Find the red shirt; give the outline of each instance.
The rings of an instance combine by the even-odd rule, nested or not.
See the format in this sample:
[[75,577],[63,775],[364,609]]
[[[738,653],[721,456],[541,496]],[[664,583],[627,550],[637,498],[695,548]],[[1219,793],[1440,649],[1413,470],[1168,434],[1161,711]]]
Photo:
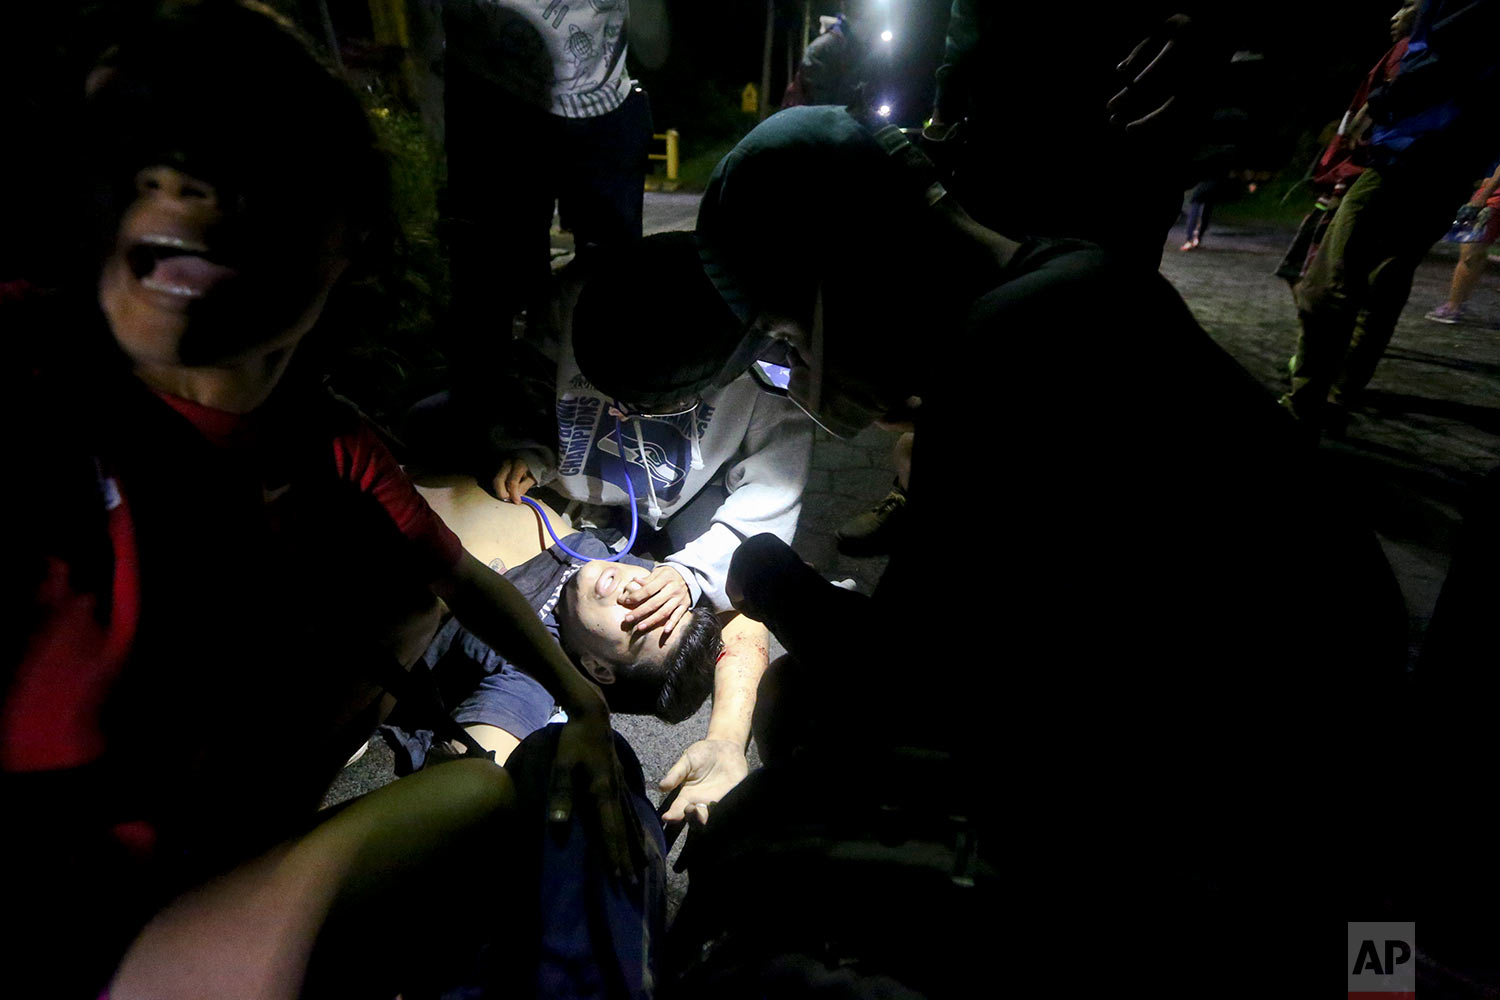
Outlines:
[[[1330,142],[1316,165],[1311,179],[1314,187],[1331,189],[1340,184],[1347,186],[1364,171],[1367,142],[1351,149],[1345,145],[1345,137],[1337,134]],[[1346,114],[1350,120],[1364,107],[1371,91],[1378,85],[1387,83],[1397,75],[1401,60],[1408,48],[1409,38],[1399,39],[1366,77],[1352,99]]]
[[[97,459],[99,499],[114,562],[112,580],[106,594],[75,587],[73,568],[62,557],[49,557],[36,598],[29,638],[0,710],[0,771],[35,772],[78,767],[98,760],[107,752],[99,714],[131,659],[140,622],[142,594],[129,482],[105,459]],[[409,566],[424,585],[453,569],[462,553],[461,543],[431,510],[386,448],[364,420],[353,419],[326,440],[329,476],[375,502],[408,546]],[[276,440],[259,414],[241,415],[211,409],[174,396],[160,397],[213,445],[260,477],[267,525],[273,535],[282,529],[298,499],[298,483],[277,480],[275,454],[267,454],[268,443]]]

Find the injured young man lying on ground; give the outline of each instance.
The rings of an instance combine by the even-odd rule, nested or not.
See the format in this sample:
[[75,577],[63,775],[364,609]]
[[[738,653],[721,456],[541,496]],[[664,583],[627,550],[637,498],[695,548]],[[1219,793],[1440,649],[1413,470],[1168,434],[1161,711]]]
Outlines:
[[[563,530],[564,518],[543,505],[565,546],[593,559],[581,561],[552,542],[533,508],[497,502],[467,477],[416,478],[419,492],[462,541],[466,550],[515,585],[575,664],[602,689],[612,712],[653,715],[673,724],[694,715],[713,689],[715,662],[721,648],[721,626],[711,610],[699,607],[670,629],[646,616],[626,623],[631,610],[619,601],[655,564],[628,554],[614,555],[600,532]],[[557,713],[553,697],[533,678],[515,667],[448,615],[433,634],[430,619],[426,627],[430,640],[412,669],[431,671],[444,702],[457,722],[502,764],[519,742]],[[398,772],[421,769],[434,740],[431,732],[403,714],[399,703],[382,731],[397,753]]]

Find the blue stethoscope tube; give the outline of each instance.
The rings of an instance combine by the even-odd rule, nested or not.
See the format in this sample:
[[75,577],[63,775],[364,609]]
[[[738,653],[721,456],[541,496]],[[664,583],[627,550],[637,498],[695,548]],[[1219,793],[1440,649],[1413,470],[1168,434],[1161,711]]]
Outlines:
[[[627,543],[622,552],[631,552],[637,537],[639,519],[638,515],[636,496],[624,453],[625,446],[619,418],[615,417],[616,438],[620,449],[619,460],[621,465],[631,513],[631,529]],[[547,532],[557,546],[570,556],[585,562],[593,561],[595,557],[584,555],[565,545],[558,536],[540,505],[529,497],[523,496],[521,500],[532,507],[541,519]],[[650,472],[648,467],[646,471],[649,476]]]

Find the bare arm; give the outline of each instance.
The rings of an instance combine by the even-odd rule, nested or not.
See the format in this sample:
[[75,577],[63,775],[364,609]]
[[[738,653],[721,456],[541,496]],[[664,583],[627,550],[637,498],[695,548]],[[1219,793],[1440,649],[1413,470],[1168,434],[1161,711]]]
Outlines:
[[732,613],[723,628],[724,653],[716,666],[712,708],[706,739],[731,742],[742,750],[748,743],[758,684],[768,664],[769,633],[764,625],[738,613]]
[[659,783],[663,794],[680,785],[681,793],[663,818],[668,822],[680,821],[692,813],[699,821],[707,821],[708,807],[735,786],[749,771],[744,755],[749,739],[758,686],[768,663],[769,633],[765,626],[745,616],[733,613],[723,630],[724,651],[716,666],[712,708],[706,737],[689,747]]

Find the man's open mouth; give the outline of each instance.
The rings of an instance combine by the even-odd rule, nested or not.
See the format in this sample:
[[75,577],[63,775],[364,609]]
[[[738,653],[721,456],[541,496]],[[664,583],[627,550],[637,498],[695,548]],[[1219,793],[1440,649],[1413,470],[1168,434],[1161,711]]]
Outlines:
[[170,235],[151,234],[142,237],[129,248],[126,257],[132,273],[145,289],[183,298],[200,298],[219,285],[237,276],[239,272],[234,268],[211,258],[209,248],[202,244]]

